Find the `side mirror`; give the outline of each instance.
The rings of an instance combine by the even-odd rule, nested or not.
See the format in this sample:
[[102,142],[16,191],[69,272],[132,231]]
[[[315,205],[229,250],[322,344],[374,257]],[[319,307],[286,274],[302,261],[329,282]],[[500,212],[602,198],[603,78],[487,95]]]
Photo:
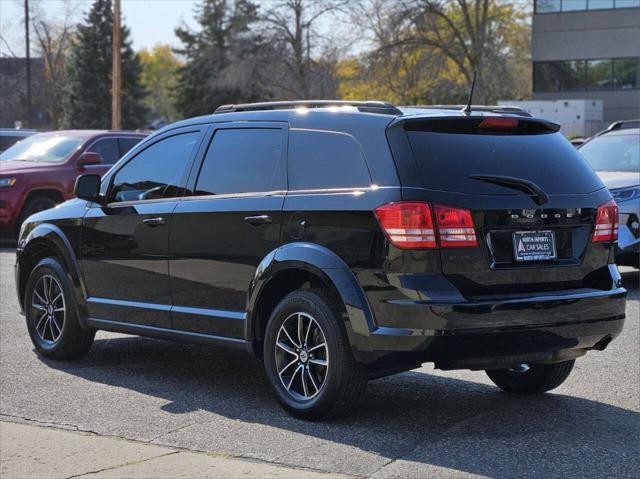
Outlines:
[[102,158],[100,154],[96,152],[87,151],[83,153],[77,161],[76,164],[79,167],[83,167],[85,166],[98,164],[102,163]]
[[77,178],[75,184],[74,193],[77,198],[89,201],[94,201],[98,198],[100,191],[101,177],[98,175],[87,174],[89,175],[82,175]]

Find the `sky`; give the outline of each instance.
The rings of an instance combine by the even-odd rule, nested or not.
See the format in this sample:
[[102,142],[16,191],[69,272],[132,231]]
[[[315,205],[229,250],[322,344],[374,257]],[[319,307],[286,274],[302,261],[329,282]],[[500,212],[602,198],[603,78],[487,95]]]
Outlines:
[[[130,28],[134,49],[149,48],[159,42],[178,47],[179,43],[174,33],[175,27],[183,22],[195,29],[196,25],[193,13],[197,0],[121,0],[123,18],[126,25]],[[17,56],[24,56],[24,0],[0,0],[0,33]],[[37,3],[45,12],[47,16],[60,17],[64,9],[65,0],[30,0],[30,2]],[[73,14],[79,22],[92,4],[92,0],[71,0],[74,7]],[[0,45],[0,50],[6,54],[5,45]]]

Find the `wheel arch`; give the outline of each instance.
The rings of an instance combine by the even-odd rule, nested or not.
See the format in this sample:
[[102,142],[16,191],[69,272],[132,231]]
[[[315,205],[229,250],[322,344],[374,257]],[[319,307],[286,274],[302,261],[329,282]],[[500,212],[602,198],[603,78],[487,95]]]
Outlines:
[[20,240],[17,257],[16,280],[20,307],[24,309],[24,297],[27,281],[31,272],[38,262],[47,257],[59,258],[73,286],[77,304],[79,309],[78,316],[81,325],[85,327],[84,320],[86,311],[85,290],[79,265],[70,241],[60,228],[50,223],[42,223],[33,229],[24,240]]
[[343,319],[352,345],[354,344],[353,335],[369,336],[374,327],[373,316],[365,296],[352,271],[335,253],[325,247],[308,243],[291,243],[271,252],[263,260],[258,267],[248,295],[247,320],[245,326],[245,338],[251,342],[255,355],[261,358],[264,333],[270,314],[283,297],[307,284],[311,287],[324,287],[342,304]]

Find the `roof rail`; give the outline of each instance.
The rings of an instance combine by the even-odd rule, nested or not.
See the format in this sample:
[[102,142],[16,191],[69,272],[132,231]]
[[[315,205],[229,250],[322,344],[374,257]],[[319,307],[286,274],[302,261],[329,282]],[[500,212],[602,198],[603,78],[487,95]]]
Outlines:
[[249,111],[273,110],[284,109],[307,108],[323,108],[348,106],[357,108],[360,112],[386,114],[393,115],[401,115],[402,113],[396,106],[390,103],[379,101],[354,101],[332,100],[303,100],[301,101],[285,101],[239,104],[222,105],[215,110],[214,114]]
[[[529,117],[533,116],[523,108],[511,106],[485,106],[473,105],[471,108],[471,112],[477,111],[482,112],[503,113],[507,113],[520,116]],[[418,108],[431,109],[454,110],[460,110],[466,107],[466,105],[410,105],[403,108]]]
[[625,129],[636,128],[640,127],[640,119],[632,119],[628,120],[622,120],[616,121],[611,124],[607,127],[606,131],[609,131],[619,129]]

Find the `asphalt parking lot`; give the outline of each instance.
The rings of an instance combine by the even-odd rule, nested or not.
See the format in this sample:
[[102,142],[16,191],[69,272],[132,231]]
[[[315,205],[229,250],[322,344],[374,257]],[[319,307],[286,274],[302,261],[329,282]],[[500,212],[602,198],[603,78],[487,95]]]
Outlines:
[[430,366],[370,383],[358,410],[348,417],[331,422],[312,423],[295,420],[282,412],[269,390],[260,363],[239,353],[100,332],[90,353],[78,362],[57,362],[41,359],[34,353],[14,294],[12,249],[0,250],[0,420],[29,422],[191,450],[218,453],[315,470],[379,478],[402,477],[640,477],[640,314],[638,272],[628,269],[622,274],[629,293],[626,326],[621,336],[604,352],[593,352],[578,361],[570,378],[553,393],[535,397],[516,397],[497,390],[482,372],[440,372]]

